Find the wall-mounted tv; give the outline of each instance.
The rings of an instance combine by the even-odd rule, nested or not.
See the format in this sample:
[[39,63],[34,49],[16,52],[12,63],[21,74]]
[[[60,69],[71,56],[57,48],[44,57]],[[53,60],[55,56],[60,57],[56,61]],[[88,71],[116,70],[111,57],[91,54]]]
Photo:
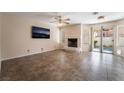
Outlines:
[[40,38],[49,39],[50,37],[50,29],[46,28],[39,27],[33,26],[32,27],[32,38]]

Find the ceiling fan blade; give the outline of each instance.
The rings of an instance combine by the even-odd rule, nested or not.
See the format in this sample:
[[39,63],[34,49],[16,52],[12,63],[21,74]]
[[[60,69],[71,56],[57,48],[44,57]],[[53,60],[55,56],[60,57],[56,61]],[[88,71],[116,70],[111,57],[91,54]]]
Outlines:
[[59,21],[52,21],[49,23],[54,23]]
[[63,22],[66,24],[70,24],[70,22],[65,22],[67,21]]
[[71,20],[68,18],[64,20],[69,21]]
[[62,19],[62,16],[55,16],[54,19],[58,19],[56,20],[61,19]]
[[62,24],[60,23],[66,24],[70,24],[70,18],[67,17],[63,15],[64,16],[60,15],[56,15],[58,16],[53,17],[53,21],[49,22],[51,23],[55,23]]
[[60,19],[58,17],[54,17],[55,21],[56,20]]

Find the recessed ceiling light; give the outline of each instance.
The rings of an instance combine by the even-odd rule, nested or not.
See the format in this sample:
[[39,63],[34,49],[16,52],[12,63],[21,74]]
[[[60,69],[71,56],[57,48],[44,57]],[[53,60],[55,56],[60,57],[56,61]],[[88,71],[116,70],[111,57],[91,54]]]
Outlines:
[[94,12],[91,14],[96,15],[98,14],[98,12]]

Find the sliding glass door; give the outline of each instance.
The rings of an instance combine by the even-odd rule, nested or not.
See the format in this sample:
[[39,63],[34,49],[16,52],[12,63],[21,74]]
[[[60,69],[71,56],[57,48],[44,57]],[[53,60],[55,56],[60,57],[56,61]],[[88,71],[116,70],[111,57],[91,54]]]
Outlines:
[[92,38],[92,50],[94,51],[108,53],[113,53],[113,34],[112,30],[108,29],[103,29],[103,27],[99,27],[99,29],[97,28],[98,29],[93,29]]
[[101,49],[101,30],[97,29],[96,31],[96,28],[93,32],[93,51],[100,51]]
[[108,53],[112,53],[113,51],[113,35],[112,30],[102,30],[102,52]]

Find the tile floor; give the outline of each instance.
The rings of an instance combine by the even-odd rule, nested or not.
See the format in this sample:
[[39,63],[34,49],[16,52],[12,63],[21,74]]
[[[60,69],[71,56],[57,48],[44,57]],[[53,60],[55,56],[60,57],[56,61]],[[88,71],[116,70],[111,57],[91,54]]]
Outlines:
[[115,80],[123,81],[124,79],[124,58],[119,57],[114,55],[108,54],[103,54],[96,52],[84,53],[80,53],[72,51],[58,50],[53,51],[49,52],[33,55],[20,58],[13,59],[2,62],[2,67],[0,80],[5,81],[117,81]]

